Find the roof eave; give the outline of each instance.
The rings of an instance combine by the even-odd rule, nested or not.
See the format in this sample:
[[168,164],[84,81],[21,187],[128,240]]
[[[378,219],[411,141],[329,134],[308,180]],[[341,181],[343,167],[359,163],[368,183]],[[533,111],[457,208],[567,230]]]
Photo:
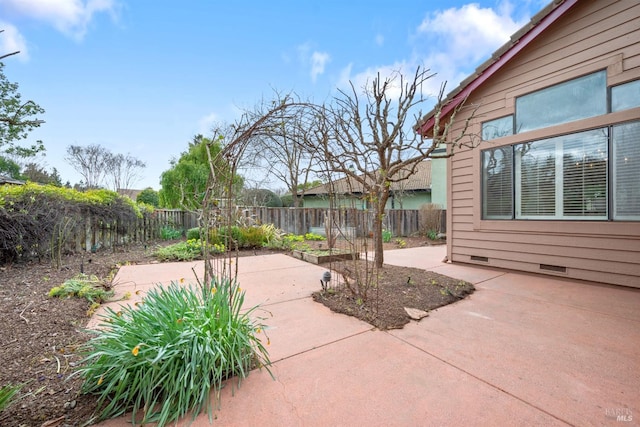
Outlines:
[[[490,59],[479,66],[474,73],[461,82],[459,86],[448,94],[441,107],[440,118],[444,117],[457,107],[477,88],[481,85],[528,45],[541,33],[563,15],[568,10],[576,4],[579,0],[554,0],[537,14],[524,26],[513,35],[510,40],[493,53]],[[426,136],[434,128],[436,108],[427,113],[414,128],[417,133]]]

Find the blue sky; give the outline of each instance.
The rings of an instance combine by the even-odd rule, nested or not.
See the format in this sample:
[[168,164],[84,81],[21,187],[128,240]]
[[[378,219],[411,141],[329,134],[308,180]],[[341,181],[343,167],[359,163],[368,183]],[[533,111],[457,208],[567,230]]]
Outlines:
[[282,1],[242,1],[185,0],[177,3],[164,0],[0,0],[0,53],[20,50],[21,54],[4,59],[7,79],[19,83],[23,98],[33,100],[45,109],[44,124],[30,135],[30,140],[43,140],[47,155],[37,161],[48,169],[56,166],[64,182],[77,183],[81,178],[64,160],[67,146],[99,144],[115,153],[130,154],[148,164],[136,188],[152,187],[159,190],[159,175],[170,167],[170,159],[178,157],[195,134],[209,135],[212,123],[236,121],[244,108],[252,108],[262,97],[271,98],[274,89],[283,92],[291,91],[321,103],[352,81],[358,88],[379,70],[383,76],[395,70],[412,73],[419,64],[439,74],[430,83],[428,90],[435,94],[441,82],[446,80],[451,90],[549,1],[545,0],[482,1],[470,2],[454,0],[427,1],[329,0],[322,2]]

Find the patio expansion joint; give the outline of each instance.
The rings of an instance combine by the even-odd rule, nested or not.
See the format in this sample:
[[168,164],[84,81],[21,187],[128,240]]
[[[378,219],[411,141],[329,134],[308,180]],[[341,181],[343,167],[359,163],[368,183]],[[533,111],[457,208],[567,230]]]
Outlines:
[[543,413],[564,424],[575,427],[575,425],[526,400],[476,375],[469,371],[446,360],[426,350],[415,345],[410,342],[392,334],[387,331],[383,331],[390,336],[406,344],[431,357],[453,368],[498,391],[530,407]]
[[341,337],[341,338],[321,344],[305,350],[286,356],[279,359],[271,362],[272,365],[303,354],[344,341],[363,334],[379,330],[373,326],[365,330]]
[[313,299],[313,297],[309,295],[306,295],[284,300],[280,300],[269,302],[268,300],[263,302],[256,305],[256,308],[260,308],[276,306],[276,305],[286,303],[304,300],[307,299]]

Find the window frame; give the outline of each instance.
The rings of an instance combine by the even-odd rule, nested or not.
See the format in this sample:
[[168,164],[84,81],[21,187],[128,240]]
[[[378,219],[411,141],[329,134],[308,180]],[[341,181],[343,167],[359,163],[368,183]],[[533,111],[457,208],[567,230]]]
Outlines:
[[[603,119],[606,115],[631,109],[640,108],[640,104],[613,110],[614,99],[615,95],[614,89],[627,85],[640,85],[640,79],[635,78],[615,85],[606,85],[606,110],[605,114],[582,118],[577,120],[588,120],[597,117],[600,124],[590,127],[580,127],[567,132],[549,135],[543,138],[525,140],[480,150],[480,208],[479,212],[481,221],[570,221],[596,221],[631,222],[640,221],[640,212],[636,215],[618,215],[616,203],[617,193],[615,189],[617,180],[615,158],[616,149],[614,145],[614,127],[629,123],[640,123],[640,118],[636,117],[623,120],[614,120],[608,123]],[[517,195],[521,188],[516,188],[518,181],[516,164],[517,160],[516,151],[516,146],[527,143],[532,143],[557,137],[591,131],[595,129],[606,129],[608,134],[606,164],[606,181],[605,185],[606,193],[606,214],[601,216],[518,216],[520,199]],[[512,185],[511,216],[487,216],[488,207],[484,205],[488,200],[486,196],[486,183],[484,157],[487,151],[506,148],[510,147],[512,154],[512,169],[511,173]],[[533,132],[556,126],[562,126],[572,122],[564,122],[540,128],[519,132],[517,128],[517,99],[528,94],[524,94],[513,98],[514,113],[510,115],[504,115],[481,123],[480,131],[482,131],[484,124],[511,116],[513,120],[513,131],[512,136]],[[607,77],[606,70],[600,69],[529,93],[534,93],[578,79],[601,72],[605,72],[605,82]],[[562,157],[556,156],[556,162],[562,162]],[[511,142],[515,138],[509,138]]]

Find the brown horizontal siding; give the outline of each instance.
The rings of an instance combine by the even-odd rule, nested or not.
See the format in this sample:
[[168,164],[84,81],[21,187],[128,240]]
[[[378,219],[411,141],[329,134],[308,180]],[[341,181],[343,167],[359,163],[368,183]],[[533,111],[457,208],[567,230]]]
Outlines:
[[[450,205],[451,209],[461,209],[469,207],[473,207],[473,199],[469,198],[457,198],[452,200]],[[473,213],[472,211],[471,213],[467,213],[467,215],[472,215]]]
[[636,261],[640,260],[640,239],[618,238],[610,238],[596,239],[592,236],[582,236],[555,234],[515,233],[497,232],[483,233],[473,232],[461,232],[456,234],[456,238],[461,240],[474,241],[474,247],[479,247],[483,246],[483,242],[499,244],[510,244],[515,240],[521,244],[531,244],[551,246],[556,246],[564,248],[573,248],[594,247],[608,251],[624,251],[629,252]]
[[[590,259],[586,264],[584,259],[571,256],[564,256],[560,257],[548,255],[532,254],[520,252],[510,252],[484,249],[481,251],[473,250],[472,247],[470,252],[465,251],[464,248],[458,248],[455,253],[473,255],[487,257],[490,265],[491,260],[498,259],[513,262],[517,262],[530,263],[538,266],[538,270],[540,270],[540,264],[559,266],[566,267],[568,276],[572,278],[572,273],[568,270],[599,271],[609,271],[630,276],[640,276],[640,268],[638,264]],[[635,286],[640,287],[640,282]],[[539,272],[545,272],[544,269]]]
[[626,70],[632,70],[630,69],[640,68],[640,54],[636,54],[624,58],[623,61],[623,68]]
[[[640,119],[639,109],[634,109],[543,129],[499,139],[450,160],[450,205],[449,254],[453,262],[463,262],[636,287],[640,287],[640,222],[573,221],[483,221],[480,217],[480,149],[529,140],[606,125],[614,121]],[[640,77],[640,1],[624,0],[613,3],[609,1],[581,1],[543,33],[472,94],[466,104],[479,105],[469,132],[480,134],[480,122],[512,114],[515,97],[601,69],[608,69],[608,83],[614,84]],[[540,270],[540,264],[566,266],[567,273]],[[468,118],[471,112],[467,109],[458,113],[458,125]],[[470,260],[472,255],[490,258],[488,263]]]
[[[628,26],[623,24],[639,14],[628,7],[629,3],[618,2],[605,10],[612,15],[605,17],[596,13],[592,9],[600,9],[595,2],[591,1],[589,15],[577,19],[571,19],[571,12],[568,19],[557,23],[524,50],[518,60],[506,65],[500,75],[504,79],[508,79],[508,75],[517,75],[519,80],[506,83],[511,86],[515,83],[525,81],[532,81],[534,77],[543,77],[551,72],[559,73],[570,64],[579,64],[588,60],[597,58],[604,54],[612,54],[625,47],[633,44],[633,40],[626,40],[624,36],[640,30],[637,25],[634,30],[633,24]],[[493,83],[499,92],[507,89],[499,86],[505,82],[498,80]],[[606,42],[614,44],[603,46]],[[577,5],[578,9],[584,5]],[[542,74],[537,71],[544,70]],[[607,2],[598,2],[602,4]]]
[[638,282],[638,277],[633,275],[620,274],[616,272],[569,269],[567,273],[540,270],[539,264],[527,262],[522,262],[497,259],[490,259],[488,263],[471,260],[469,255],[465,255],[453,253],[451,257],[452,262],[456,262],[486,266],[510,270],[514,270],[547,275],[587,281],[592,282],[598,282],[638,288],[640,285]]
[[609,261],[626,263],[635,265],[637,273],[640,273],[640,265],[637,260],[640,259],[640,253],[620,247],[615,250],[611,250],[603,251],[599,246],[585,247],[577,246],[567,238],[563,246],[559,240],[553,245],[536,243],[510,242],[482,241],[474,239],[467,240],[458,238],[457,243],[460,253],[467,253],[471,250],[477,251],[480,246],[483,252],[488,251],[495,251],[530,255],[534,254],[543,256],[575,258],[582,259],[588,259],[594,261]]

